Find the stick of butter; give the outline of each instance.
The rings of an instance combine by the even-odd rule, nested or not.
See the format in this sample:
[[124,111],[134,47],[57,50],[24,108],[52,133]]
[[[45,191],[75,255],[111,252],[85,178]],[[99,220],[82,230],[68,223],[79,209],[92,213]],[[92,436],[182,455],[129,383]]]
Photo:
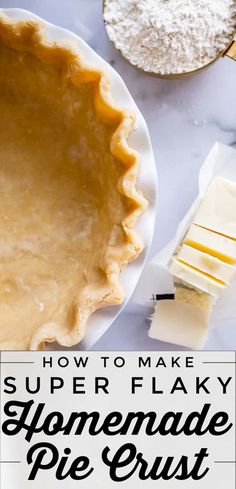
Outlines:
[[201,227],[197,225],[193,224],[190,228],[183,242],[188,245],[198,249],[215,257],[221,260],[230,264],[236,264],[236,241]]
[[156,303],[154,314],[151,320],[151,326],[149,332],[149,336],[154,339],[171,343],[182,345],[188,348],[199,349],[203,347],[208,335],[208,327],[212,309],[212,299],[209,295],[202,292],[177,285],[175,295],[175,300],[163,300]]
[[215,177],[210,184],[205,197],[194,219],[194,223],[226,236],[236,239],[236,182],[220,177]]
[[218,280],[211,276],[199,271],[197,269],[185,264],[174,257],[169,267],[170,272],[176,277],[177,277],[183,281],[187,284],[191,284],[192,286],[205,292],[213,296],[218,297],[222,292],[225,288],[225,284],[221,281]]
[[[234,225],[236,231],[236,184],[227,180],[220,178],[215,178],[209,187],[206,197],[197,214],[179,249],[172,259],[169,268],[171,273],[186,283],[191,285],[213,296],[218,297],[221,293],[231,282],[235,274],[236,268],[236,240],[231,237],[233,233]],[[215,229],[222,230],[224,225],[224,232],[231,232],[230,236],[219,234]],[[225,208],[221,201],[224,196],[226,200]],[[216,192],[223,188],[222,196]],[[218,196],[221,204],[218,207]],[[213,216],[215,210],[218,216]],[[225,210],[220,210],[222,205]],[[221,228],[218,226],[221,222]],[[229,206],[233,206],[232,210]]]
[[216,279],[217,279],[226,284],[229,285],[232,280],[234,276],[236,271],[236,267],[228,264],[209,254],[204,252],[185,244],[183,244],[177,254],[178,261],[182,262]]

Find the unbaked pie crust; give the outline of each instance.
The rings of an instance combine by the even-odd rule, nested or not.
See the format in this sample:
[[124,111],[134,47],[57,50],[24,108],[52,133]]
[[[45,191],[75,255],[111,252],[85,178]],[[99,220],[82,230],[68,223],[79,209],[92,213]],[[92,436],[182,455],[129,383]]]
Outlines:
[[134,126],[134,115],[123,109],[116,108],[111,97],[109,81],[105,73],[88,67],[72,46],[50,42],[43,35],[42,26],[34,21],[13,21],[1,13],[0,20],[0,349],[43,349],[46,342],[56,342],[69,348],[82,340],[85,335],[89,317],[96,310],[104,306],[119,304],[123,301],[123,291],[119,281],[119,275],[122,269],[142,251],[143,245],[142,240],[134,228],[136,222],[146,208],[146,201],[136,187],[139,165],[137,152],[128,147],[127,138]]

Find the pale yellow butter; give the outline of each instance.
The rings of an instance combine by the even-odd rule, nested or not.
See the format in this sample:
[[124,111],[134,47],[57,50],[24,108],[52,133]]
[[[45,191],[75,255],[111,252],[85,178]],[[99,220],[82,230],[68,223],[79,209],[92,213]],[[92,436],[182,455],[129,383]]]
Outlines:
[[149,334],[153,338],[197,349],[203,346],[207,336],[209,323],[213,302],[230,284],[236,272],[236,183],[220,177],[216,177],[209,186],[204,200],[200,206],[191,226],[178,250],[169,265],[170,272],[179,282],[176,291],[175,300],[165,300],[157,302],[154,313]]
[[236,267],[222,261],[215,257],[197,249],[189,246],[183,243],[177,255],[177,259],[211,276],[216,279],[221,281],[228,285],[229,285],[232,280],[234,276],[236,271]]
[[196,269],[189,266],[179,261],[175,258],[173,258],[171,263],[169,267],[170,272],[176,277],[189,284],[213,296],[218,297],[226,287],[224,283],[205,274],[200,272]]
[[183,242],[211,255],[221,260],[231,264],[236,264],[236,241],[215,233],[199,226],[193,224],[190,228]]
[[175,297],[175,300],[163,300],[156,303],[154,314],[151,321],[151,326],[149,332],[150,337],[158,340],[176,344],[195,349],[202,349],[207,338],[209,321],[212,309],[212,300],[210,296],[200,291],[189,289],[177,285]]
[[194,223],[226,236],[236,239],[236,182],[220,177],[215,177],[210,184],[204,199],[194,219]]

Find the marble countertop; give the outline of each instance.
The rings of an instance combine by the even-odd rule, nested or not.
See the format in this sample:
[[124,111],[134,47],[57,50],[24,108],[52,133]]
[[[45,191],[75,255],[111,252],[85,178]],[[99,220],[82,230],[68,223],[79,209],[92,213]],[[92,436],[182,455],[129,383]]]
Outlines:
[[[178,224],[197,195],[199,170],[213,143],[218,141],[236,148],[236,63],[227,58],[222,59],[197,76],[175,81],[161,80],[139,73],[122,59],[109,42],[104,28],[102,16],[102,0],[0,0],[0,7],[19,7],[28,9],[49,21],[72,30],[83,38],[96,51],[115,67],[123,78],[147,122],[150,132],[158,169],[159,181],[158,210],[156,229],[150,256],[154,256],[174,235]],[[150,312],[146,308],[134,305],[131,301],[108,331],[95,346],[94,349],[105,350],[152,350],[181,349],[178,347],[151,340],[147,338],[148,324],[147,316]],[[221,324],[211,331],[206,346],[207,350],[236,349],[236,322],[230,321],[226,324]]]

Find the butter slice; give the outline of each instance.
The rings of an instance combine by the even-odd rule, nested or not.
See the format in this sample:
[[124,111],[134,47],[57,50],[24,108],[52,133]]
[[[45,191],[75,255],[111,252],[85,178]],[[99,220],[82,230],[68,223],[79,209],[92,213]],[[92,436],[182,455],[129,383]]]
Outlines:
[[222,293],[225,288],[225,284],[205,274],[200,272],[194,268],[191,267],[179,261],[175,258],[173,258],[169,267],[170,272],[176,277],[177,277],[183,281],[187,284],[191,284],[192,286],[205,292],[213,296],[218,297]]
[[236,182],[220,177],[215,177],[210,184],[206,193],[206,195],[194,219],[194,223],[226,236],[236,239]]
[[222,261],[217,258],[199,250],[191,247],[185,244],[183,244],[179,251],[177,255],[177,259],[219,280],[223,282],[228,285],[230,284],[236,271],[236,267],[228,264]]
[[194,349],[202,349],[207,338],[209,321],[212,309],[212,300],[210,296],[204,293],[199,291],[177,286],[175,300],[168,300],[158,301],[155,307],[155,311],[151,321],[151,326],[149,332],[149,336],[154,339],[183,346]]
[[212,309],[213,301],[211,296],[202,291],[183,286],[183,285],[179,284],[175,284],[176,289],[175,290],[175,300],[191,305],[195,305],[199,306],[204,309],[208,312],[208,316],[209,318],[212,311]]
[[231,264],[236,264],[236,241],[233,240],[221,235],[216,234],[216,233],[209,230],[193,224],[190,228],[184,240],[184,243],[194,247],[204,252],[208,253],[217,258]]

